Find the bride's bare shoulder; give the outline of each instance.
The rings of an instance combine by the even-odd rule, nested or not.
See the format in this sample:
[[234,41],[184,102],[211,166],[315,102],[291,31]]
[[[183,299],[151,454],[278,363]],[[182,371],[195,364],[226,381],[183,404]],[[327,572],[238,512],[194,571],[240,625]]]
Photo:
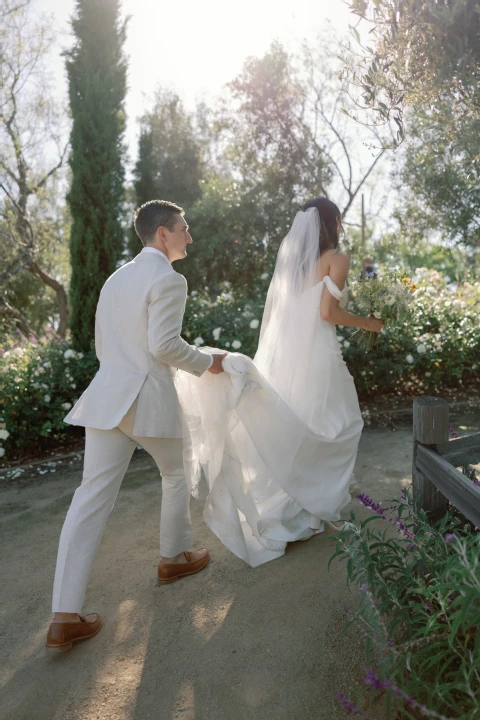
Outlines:
[[321,265],[325,267],[338,269],[339,271],[344,270],[348,271],[350,264],[350,259],[348,255],[342,251],[328,250],[321,256],[320,261]]
[[349,268],[350,264],[350,258],[346,253],[342,251],[338,251],[331,254],[329,258],[330,265],[334,267]]

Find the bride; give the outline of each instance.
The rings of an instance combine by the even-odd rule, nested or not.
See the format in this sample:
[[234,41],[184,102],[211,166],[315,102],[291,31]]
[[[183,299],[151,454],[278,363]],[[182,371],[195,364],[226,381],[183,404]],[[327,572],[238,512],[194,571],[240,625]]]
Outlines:
[[204,520],[226,547],[253,567],[283,555],[287,542],[307,539],[317,532],[322,532],[326,522],[337,531],[340,512],[350,501],[349,490],[363,423],[353,380],[346,367],[336,335],[336,324],[380,332],[383,321],[354,315],[345,310],[348,293],[346,282],[350,263],[347,255],[338,249],[342,217],[337,206],[325,197],[310,200],[296,216],[291,228],[281,244],[266,301],[257,352],[253,360],[239,353],[229,354],[223,362],[224,373],[216,376],[206,373],[200,378],[178,371],[176,382],[186,421],[185,463],[193,494],[199,497],[205,492]]

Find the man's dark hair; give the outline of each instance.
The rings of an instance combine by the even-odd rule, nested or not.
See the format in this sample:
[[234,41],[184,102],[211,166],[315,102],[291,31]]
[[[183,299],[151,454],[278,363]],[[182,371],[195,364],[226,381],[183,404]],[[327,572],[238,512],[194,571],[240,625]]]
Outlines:
[[179,216],[184,216],[184,210],[177,205],[171,202],[163,200],[153,200],[145,203],[135,211],[134,218],[134,225],[136,233],[144,245],[149,244],[153,239],[159,226],[163,226],[172,231]]
[[[341,220],[341,213],[337,205],[325,197],[318,197],[312,199],[305,204],[301,210],[305,211],[310,208],[314,207],[318,210],[320,219],[320,236],[319,240],[320,250],[320,255],[329,249],[337,249],[339,242],[339,231],[337,225],[337,219]],[[340,231],[344,230],[340,223]]]

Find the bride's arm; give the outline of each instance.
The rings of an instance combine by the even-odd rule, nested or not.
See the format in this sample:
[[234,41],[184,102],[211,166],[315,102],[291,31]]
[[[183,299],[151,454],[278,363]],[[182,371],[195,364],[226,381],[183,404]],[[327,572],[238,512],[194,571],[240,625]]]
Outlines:
[[[383,321],[372,317],[364,317],[353,314],[346,311],[339,306],[339,300],[332,295],[326,285],[322,297],[320,311],[322,319],[333,324],[348,327],[360,328],[370,331],[379,332],[383,325]],[[329,274],[334,283],[340,289],[344,289],[350,265],[350,261],[347,255],[343,253],[337,253],[331,256],[330,263]]]

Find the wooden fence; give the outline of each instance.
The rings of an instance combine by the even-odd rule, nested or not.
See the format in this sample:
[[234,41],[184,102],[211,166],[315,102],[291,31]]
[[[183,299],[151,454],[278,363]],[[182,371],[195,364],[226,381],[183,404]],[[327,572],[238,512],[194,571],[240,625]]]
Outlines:
[[480,462],[480,433],[449,440],[448,404],[445,400],[434,397],[421,397],[414,400],[413,411],[413,467],[412,471],[413,489],[413,497],[423,509],[427,511],[435,518],[441,517],[445,512],[447,499],[466,517],[477,527],[480,527],[480,487],[458,470],[457,466],[463,467]]

